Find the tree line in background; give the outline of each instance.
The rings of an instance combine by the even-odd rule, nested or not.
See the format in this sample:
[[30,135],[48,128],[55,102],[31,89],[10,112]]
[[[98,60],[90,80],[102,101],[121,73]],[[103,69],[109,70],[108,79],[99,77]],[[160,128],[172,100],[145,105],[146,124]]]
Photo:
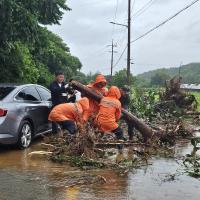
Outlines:
[[[191,84],[200,84],[200,63],[189,63],[191,64],[184,65],[179,68],[164,68],[151,71],[143,73],[136,76],[133,76],[133,74],[131,74],[131,84],[137,87],[138,88],[147,88],[164,87],[167,79],[168,80],[169,80],[175,76],[179,76],[179,74],[182,78],[182,83]],[[110,76],[107,76],[107,78],[110,83],[111,84],[116,85],[120,87],[127,84],[127,78],[126,73],[127,73],[126,69],[123,69],[115,73],[111,81]]]
[[[64,70],[67,80],[73,78],[85,84],[86,84],[92,81],[98,73],[92,74],[93,73],[85,74],[80,71],[82,65],[78,58],[71,55],[69,48],[63,41],[61,38],[50,31],[45,26],[47,25],[58,24],[63,15],[63,11],[70,11],[70,8],[66,4],[66,0],[0,0],[0,72],[0,82],[31,83],[36,83],[48,86],[52,80],[55,71],[60,70]],[[110,83],[120,86],[127,84],[126,75],[126,70],[121,70],[114,76],[111,83],[111,79],[108,75],[107,78]]]
[[191,84],[200,84],[200,63],[189,63],[191,64],[184,65],[179,68],[164,68],[146,72],[137,76],[136,77],[136,82],[135,82],[138,87],[147,87],[145,88],[154,87],[161,87],[165,85],[165,81],[170,79],[174,77],[175,76],[179,76],[179,74],[182,78],[182,83]]
[[[66,0],[0,0],[0,73],[0,82],[32,83],[36,83],[48,86],[53,77],[54,72],[57,70],[62,70],[65,72],[67,80],[73,78],[85,84],[94,80],[97,73],[95,74],[90,73],[86,75],[80,71],[82,65],[79,59],[71,54],[69,48],[60,37],[50,31],[45,27],[46,25],[59,24],[59,22],[62,18],[64,11],[70,11],[70,8],[66,4]],[[144,73],[135,77],[131,76],[131,83],[139,87],[162,87],[167,79],[179,74],[179,68],[163,69],[165,68]],[[200,83],[200,63],[193,63],[182,67],[181,68],[181,74],[184,83]],[[114,77],[107,76],[109,83],[121,87],[127,84],[126,69],[123,69],[115,73]]]
[[66,78],[73,76],[81,69],[81,63],[77,57],[72,56],[68,47],[61,38],[45,28],[46,25],[58,24],[63,15],[63,11],[69,11],[70,9],[66,4],[66,0],[0,0],[0,72],[0,82],[33,83],[37,83],[45,85],[49,85],[49,83],[52,79],[53,73],[57,70],[63,70],[67,76]]

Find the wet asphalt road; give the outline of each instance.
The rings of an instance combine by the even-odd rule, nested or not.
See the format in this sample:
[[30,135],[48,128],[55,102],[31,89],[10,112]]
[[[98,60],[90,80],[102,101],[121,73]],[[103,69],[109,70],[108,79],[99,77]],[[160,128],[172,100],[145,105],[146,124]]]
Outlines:
[[[55,164],[43,158],[30,158],[29,153],[38,149],[39,151],[40,139],[33,144],[31,148],[21,151],[8,147],[0,147],[0,200],[74,200],[78,199],[107,200],[128,200],[126,199],[135,200],[181,200],[200,200],[200,180],[189,177],[185,174],[178,176],[172,181],[167,178],[170,174],[175,174],[180,167],[174,159],[172,158],[155,157],[151,159],[151,165],[133,170],[126,175],[122,176],[117,172],[110,170],[103,171],[99,170],[93,171],[88,173],[94,173],[102,175],[107,179],[107,183],[102,185],[93,185],[77,187],[65,187],[70,180],[69,175],[74,174],[81,174],[89,172],[80,171],[65,165]],[[191,151],[191,146],[187,141],[177,145],[176,152],[177,157],[184,155]]]

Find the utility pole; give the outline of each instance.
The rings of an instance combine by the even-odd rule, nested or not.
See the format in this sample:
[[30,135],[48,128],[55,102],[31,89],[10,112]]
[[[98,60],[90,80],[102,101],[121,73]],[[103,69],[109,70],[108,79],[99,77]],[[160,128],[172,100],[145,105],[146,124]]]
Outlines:
[[112,24],[123,26],[127,28],[128,28],[128,38],[127,42],[128,40],[127,47],[127,81],[129,86],[131,84],[130,79],[131,69],[130,71],[131,65],[131,0],[128,0],[128,24],[124,24],[113,22],[109,22]]
[[130,72],[131,60],[130,58],[131,54],[131,0],[128,0],[128,42],[127,46],[128,44],[127,55],[127,78],[128,84],[130,87],[131,82],[130,84],[130,78],[131,70]]
[[114,51],[114,47],[117,47],[116,43],[115,45],[112,39],[112,44],[107,46],[111,46],[111,52],[110,50],[111,54],[111,79],[113,75],[113,69],[114,57],[114,53],[117,53],[117,51]]

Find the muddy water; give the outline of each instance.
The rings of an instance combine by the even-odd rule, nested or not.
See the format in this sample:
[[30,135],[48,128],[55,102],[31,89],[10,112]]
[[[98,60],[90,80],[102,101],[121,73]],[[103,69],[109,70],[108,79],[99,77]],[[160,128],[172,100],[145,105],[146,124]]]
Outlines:
[[69,175],[74,174],[76,175],[86,173],[70,167],[56,164],[41,158],[30,158],[27,153],[38,149],[39,141],[27,150],[22,151],[18,151],[14,149],[5,149],[5,147],[0,147],[0,200],[74,200],[78,199],[105,200],[128,200],[126,199],[135,200],[189,200],[200,200],[200,181],[183,174],[178,176],[173,180],[169,179],[169,174],[173,174],[180,170],[180,166],[177,162],[180,157],[191,151],[191,147],[188,141],[183,141],[177,145],[175,152],[177,159],[171,158],[155,157],[150,160],[151,165],[134,170],[125,175],[121,175],[118,173],[111,170],[101,171],[95,171],[89,172],[102,175],[107,179],[107,183],[102,185],[93,185],[69,188],[64,187],[70,183]]

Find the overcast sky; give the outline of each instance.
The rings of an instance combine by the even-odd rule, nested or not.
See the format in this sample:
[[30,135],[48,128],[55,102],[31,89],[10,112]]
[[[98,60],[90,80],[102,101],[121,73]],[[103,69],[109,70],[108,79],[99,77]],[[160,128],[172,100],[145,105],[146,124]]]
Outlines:
[[[83,65],[82,71],[86,73],[91,72],[101,72],[105,74],[110,74],[110,59],[111,55],[109,52],[111,48],[106,46],[111,44],[112,38],[117,45],[115,49],[118,53],[115,53],[115,63],[127,44],[127,31],[125,27],[115,26],[108,22],[115,21],[119,23],[127,23],[127,0],[68,0],[68,6],[73,10],[65,13],[60,26],[52,26],[48,28],[63,38],[70,48],[72,54],[79,57]],[[136,74],[162,67],[178,67],[182,61],[184,65],[191,62],[200,62],[200,1],[190,8],[171,21],[150,34],[144,38],[132,44],[132,50],[131,57],[134,64],[131,68],[132,73]],[[137,11],[150,1],[148,0],[136,0],[132,7],[132,40],[133,40],[153,27],[157,25],[193,1],[194,0],[152,0],[152,4],[142,13]],[[126,67],[126,52],[121,60],[114,69],[115,72]]]

